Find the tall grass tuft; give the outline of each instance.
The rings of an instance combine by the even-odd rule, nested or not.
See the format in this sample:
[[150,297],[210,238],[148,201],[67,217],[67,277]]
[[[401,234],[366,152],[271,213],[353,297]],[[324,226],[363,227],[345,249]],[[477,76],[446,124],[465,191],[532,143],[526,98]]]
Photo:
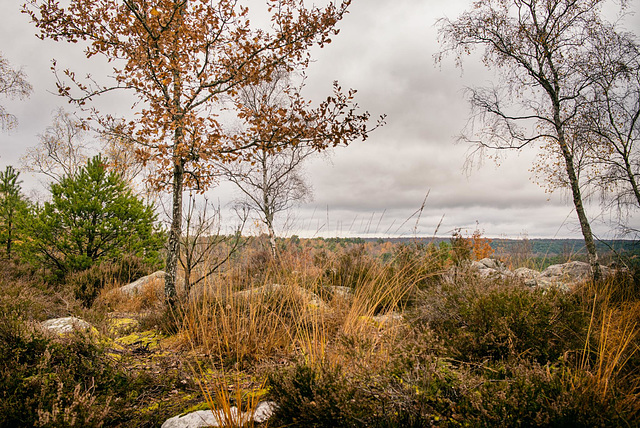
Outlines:
[[626,398],[620,402],[625,412],[640,418],[640,300],[629,298],[632,296],[621,297],[620,284],[612,278],[601,284],[587,284],[587,293],[591,294],[591,314],[587,337],[580,361],[579,369],[590,375],[591,386],[603,400],[613,393],[614,388],[618,394],[623,393]]

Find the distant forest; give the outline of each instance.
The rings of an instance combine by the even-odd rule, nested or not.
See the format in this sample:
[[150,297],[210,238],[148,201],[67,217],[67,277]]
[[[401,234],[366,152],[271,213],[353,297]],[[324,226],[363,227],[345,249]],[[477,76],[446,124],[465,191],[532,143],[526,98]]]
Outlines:
[[[587,255],[583,239],[492,239],[490,243],[495,252],[496,256],[523,253],[527,253],[534,257],[546,256],[548,257],[563,256],[567,257],[576,256],[582,256]],[[597,250],[599,254],[603,254],[618,253],[628,255],[635,254],[640,255],[640,241],[636,240],[603,240],[601,241],[596,241]],[[431,243],[438,244],[441,242],[450,242],[449,238],[443,238],[437,237],[435,238],[343,238],[343,240],[354,242],[389,241],[394,243],[411,242]]]

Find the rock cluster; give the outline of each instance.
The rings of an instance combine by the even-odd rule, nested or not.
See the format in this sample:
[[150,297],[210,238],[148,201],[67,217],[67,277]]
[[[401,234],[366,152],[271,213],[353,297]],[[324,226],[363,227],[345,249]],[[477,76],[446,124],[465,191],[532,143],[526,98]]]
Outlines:
[[[501,261],[488,258],[480,260],[472,262],[471,267],[478,275],[484,278],[488,278],[504,280],[504,279],[513,278],[521,279],[526,285],[534,287],[555,287],[567,291],[574,285],[587,280],[592,272],[589,264],[584,262],[576,261],[560,264],[552,265],[541,272],[532,269],[524,268],[519,268],[513,271],[509,270]],[[610,274],[610,270],[605,267],[601,267],[605,275]]]

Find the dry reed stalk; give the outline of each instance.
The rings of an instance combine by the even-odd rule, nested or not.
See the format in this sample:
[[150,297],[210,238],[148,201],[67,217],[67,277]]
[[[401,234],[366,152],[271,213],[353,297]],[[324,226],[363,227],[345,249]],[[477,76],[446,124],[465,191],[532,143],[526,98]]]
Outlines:
[[[580,370],[590,373],[601,398],[605,399],[610,392],[612,383],[622,380],[621,373],[631,358],[640,351],[640,347],[637,342],[640,337],[640,325],[637,318],[640,313],[640,302],[628,302],[616,305],[612,303],[611,296],[614,290],[612,284],[605,284],[605,287],[600,289],[600,294],[594,292],[590,321],[580,364]],[[640,382],[636,382],[629,394],[632,399],[640,397]],[[592,351],[589,343],[593,334],[596,334],[597,348]],[[589,363],[589,354],[594,354],[594,361],[593,366]],[[635,411],[640,413],[640,405],[634,404]]]

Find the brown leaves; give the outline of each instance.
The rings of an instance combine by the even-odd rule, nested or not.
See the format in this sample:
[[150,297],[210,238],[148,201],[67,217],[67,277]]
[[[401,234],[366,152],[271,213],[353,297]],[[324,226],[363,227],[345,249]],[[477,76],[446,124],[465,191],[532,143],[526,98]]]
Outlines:
[[306,65],[308,58],[307,49],[314,44],[325,45],[337,32],[335,26],[345,13],[350,1],[332,2],[323,8],[316,7],[306,8],[302,0],[268,0],[272,28],[253,28],[249,20],[249,9],[234,0],[205,1],[197,0],[71,0],[66,8],[54,1],[28,0],[23,7],[39,30],[41,37],[72,42],[87,41],[86,58],[98,55],[123,64],[112,69],[113,84],[99,84],[92,79],[82,79],[67,69],[58,76],[58,93],[81,106],[95,96],[117,89],[133,90],[141,106],[135,120],[119,128],[123,137],[136,146],[134,154],[144,164],[157,164],[154,181],[170,183],[175,164],[190,165],[199,185],[205,185],[210,175],[206,170],[211,161],[247,157],[250,150],[263,147],[274,149],[287,144],[309,144],[319,149],[346,143],[357,138],[366,138],[368,113],[357,114],[352,92],[343,95],[339,87],[334,88],[334,95],[314,109],[296,93],[292,93],[291,103],[285,107],[265,108],[258,112],[239,110],[238,116],[247,123],[246,133],[227,136],[211,110],[222,94],[236,95],[241,88],[267,81],[277,69],[291,70],[297,65]]

